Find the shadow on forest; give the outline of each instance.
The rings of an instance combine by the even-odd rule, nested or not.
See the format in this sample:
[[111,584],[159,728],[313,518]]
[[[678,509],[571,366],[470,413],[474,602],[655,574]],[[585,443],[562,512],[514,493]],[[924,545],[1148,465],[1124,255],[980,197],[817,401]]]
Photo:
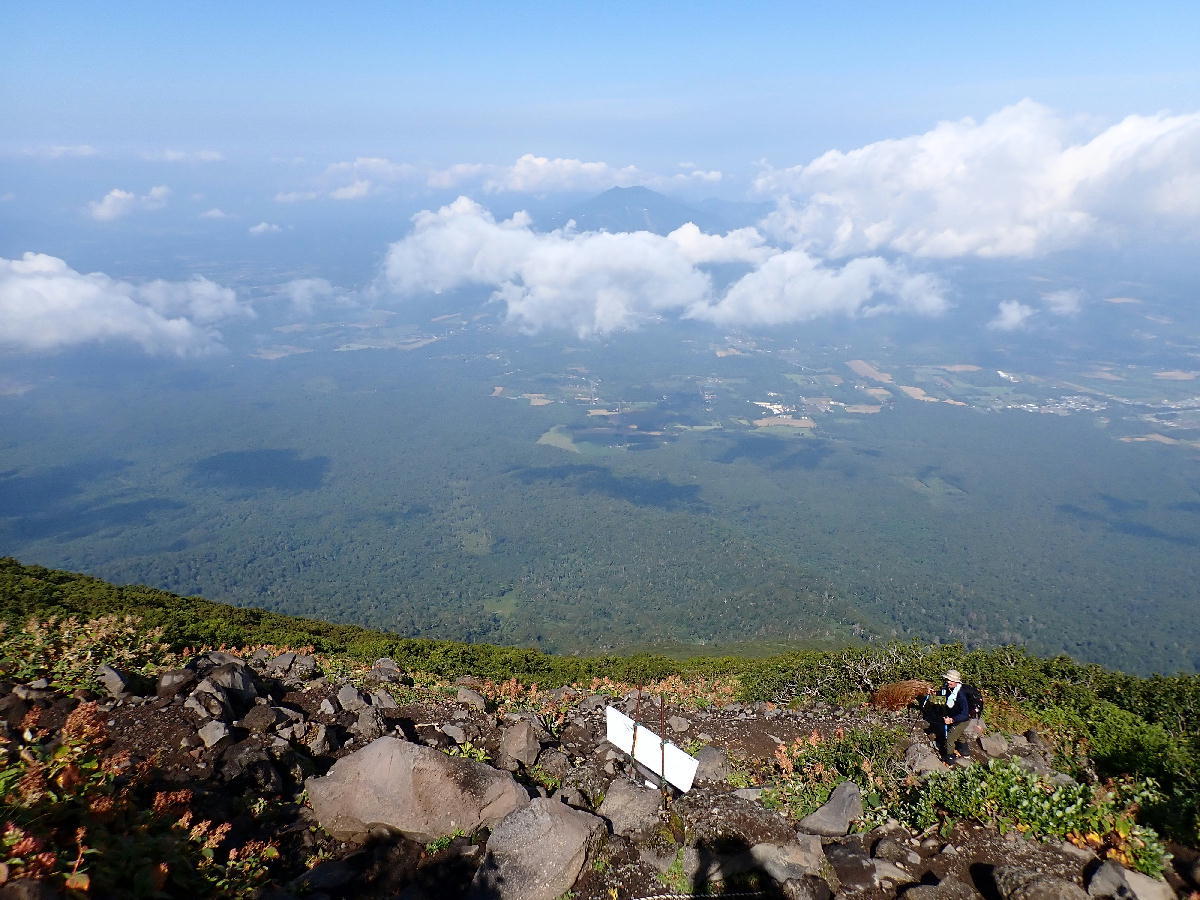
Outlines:
[[314,490],[321,487],[331,464],[330,458],[323,456],[301,459],[295,450],[285,449],[229,451],[205,458],[193,464],[190,476],[191,482],[212,487],[227,487],[255,490],[274,489],[288,491]]
[[649,506],[667,509],[685,509],[693,511],[706,511],[708,507],[699,497],[699,485],[677,485],[664,478],[654,479],[637,476],[616,476],[608,469],[593,465],[563,465],[547,467],[534,467],[515,470],[516,477],[526,484],[542,481],[570,482],[581,493],[596,493],[622,500],[640,506]]
[[761,462],[783,454],[795,445],[791,442],[782,438],[767,436],[742,436],[734,439],[724,452],[714,458],[715,463],[730,464],[742,459],[754,462]]
[[29,516],[12,523],[6,532],[9,538],[19,540],[33,540],[52,538],[65,541],[85,537],[109,528],[142,526],[152,524],[154,514],[166,510],[177,510],[187,508],[187,503],[159,498],[142,499],[97,506],[80,505],[41,515]]
[[827,457],[833,454],[834,450],[828,442],[818,440],[814,441],[806,441],[802,448],[774,464],[772,468],[778,470],[785,470],[801,468],[812,471],[817,468]]
[[27,475],[20,474],[21,470],[0,471],[0,517],[16,517],[37,514],[80,494],[89,484],[124,470],[133,465],[128,461],[109,458],[96,459],[47,469]]
[[[1149,525],[1121,517],[1088,510],[1073,504],[1061,504],[1055,507],[1058,512],[1071,516],[1081,521],[1092,522],[1105,526],[1112,532],[1137,537],[1159,540],[1181,546],[1199,546],[1200,542],[1194,537],[1169,533]],[[1144,509],[1147,505],[1141,502],[1133,503],[1101,494],[1101,498],[1110,511],[1117,513]]]

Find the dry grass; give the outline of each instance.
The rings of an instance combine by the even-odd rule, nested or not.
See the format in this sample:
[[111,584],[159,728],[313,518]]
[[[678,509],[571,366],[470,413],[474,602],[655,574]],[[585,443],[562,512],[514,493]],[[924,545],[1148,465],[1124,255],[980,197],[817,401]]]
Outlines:
[[879,708],[892,711],[896,711],[907,708],[915,699],[933,693],[933,684],[925,681],[914,679],[882,685],[871,697],[872,704]]

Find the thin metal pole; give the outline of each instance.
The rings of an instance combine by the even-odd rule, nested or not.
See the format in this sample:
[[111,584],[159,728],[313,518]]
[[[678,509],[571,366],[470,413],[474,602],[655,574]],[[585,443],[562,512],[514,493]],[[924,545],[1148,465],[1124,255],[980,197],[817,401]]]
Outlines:
[[665,783],[665,693],[660,693],[660,729],[659,733],[660,747],[660,770],[659,775],[661,788]]

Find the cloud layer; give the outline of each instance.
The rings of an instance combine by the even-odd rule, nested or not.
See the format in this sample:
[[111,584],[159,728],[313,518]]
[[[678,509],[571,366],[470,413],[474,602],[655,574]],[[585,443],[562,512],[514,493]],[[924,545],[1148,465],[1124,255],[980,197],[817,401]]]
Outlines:
[[[706,235],[690,223],[665,236],[643,231],[615,233],[571,231],[535,232],[524,213],[500,222],[473,200],[463,197],[440,209],[417,214],[412,234],[390,246],[381,276],[385,288],[403,296],[444,291],[471,284],[493,288],[493,299],[505,304],[508,320],[524,330],[565,329],[586,337],[632,328],[668,313],[730,325],[777,325],[829,315],[857,315],[897,308],[928,314],[940,312],[946,306],[938,283],[931,276],[910,274],[904,267],[876,257],[854,260],[840,268],[830,267],[799,249],[783,250],[768,247],[756,229],[741,229],[725,235]],[[716,262],[744,264],[750,270],[721,295],[704,265]]]
[[329,165],[322,176],[326,186],[319,190],[286,191],[275,195],[276,202],[291,203],[321,199],[354,200],[374,195],[392,185],[403,184],[422,189],[451,190],[470,186],[486,193],[524,193],[587,192],[639,185],[660,188],[719,183],[723,177],[720,171],[702,169],[690,164],[681,166],[681,171],[668,175],[651,172],[633,165],[614,166],[602,161],[587,161],[571,158],[551,158],[525,154],[510,165],[479,163],[459,163],[443,168],[424,167],[380,157],[362,157]]
[[1078,245],[1088,239],[1113,237],[1139,227],[1196,229],[1200,221],[1200,114],[1131,116],[1110,127],[1081,135],[1082,126],[1028,99],[999,111],[979,122],[969,118],[940,124],[924,134],[871,144],[848,152],[831,151],[802,166],[761,172],[755,186],[761,193],[783,198],[766,225],[774,236],[836,257],[885,250],[923,257],[1031,257]]
[[0,348],[22,351],[50,351],[94,342],[128,341],[150,354],[188,356],[210,353],[221,346],[215,323],[234,317],[254,315],[252,311],[237,300],[234,291],[201,277],[182,282],[157,280],[139,285],[117,280],[102,273],[83,274],[71,269],[64,260],[40,253],[25,253],[21,259],[0,259]]
[[151,188],[146,194],[139,196],[121,189],[112,189],[102,199],[88,203],[88,214],[97,221],[110,221],[120,218],[138,210],[156,210],[164,207],[171,193],[170,188],[164,185],[160,185]]

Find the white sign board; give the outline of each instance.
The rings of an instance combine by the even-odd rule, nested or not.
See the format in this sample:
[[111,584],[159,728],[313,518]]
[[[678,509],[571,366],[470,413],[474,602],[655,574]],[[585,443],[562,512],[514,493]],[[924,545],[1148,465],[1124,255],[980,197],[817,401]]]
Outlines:
[[698,765],[697,760],[673,744],[666,741],[611,706],[606,706],[607,740],[653,773],[660,776],[684,792],[690,791]]

